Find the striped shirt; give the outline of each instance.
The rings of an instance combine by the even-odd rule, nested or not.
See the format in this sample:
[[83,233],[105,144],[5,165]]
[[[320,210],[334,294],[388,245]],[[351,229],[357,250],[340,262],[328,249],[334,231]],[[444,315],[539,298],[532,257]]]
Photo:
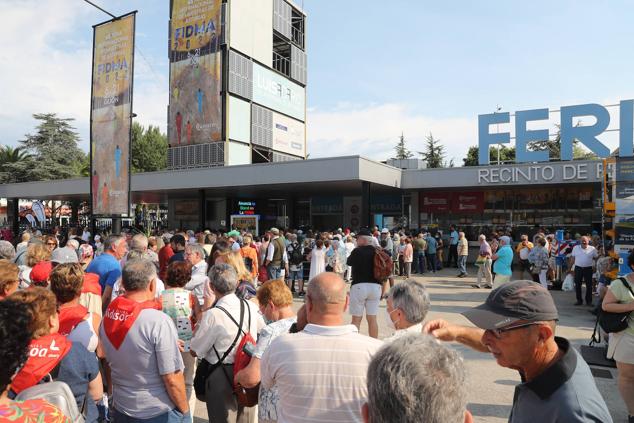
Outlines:
[[275,385],[279,391],[278,414],[278,423],[297,422],[363,422],[361,409],[367,398],[366,374],[369,362],[376,351],[382,346],[384,342],[359,334],[354,325],[332,326],[324,326],[308,324],[302,333],[282,335],[275,339],[264,353],[261,364],[261,384],[267,389]]

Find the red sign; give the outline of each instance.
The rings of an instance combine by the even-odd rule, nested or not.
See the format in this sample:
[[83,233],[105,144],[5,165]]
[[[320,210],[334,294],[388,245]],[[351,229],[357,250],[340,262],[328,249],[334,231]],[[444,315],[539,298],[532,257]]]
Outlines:
[[445,212],[450,210],[451,202],[451,193],[443,192],[432,192],[430,193],[422,193],[420,197],[420,204],[421,211],[428,212]]
[[420,211],[430,213],[447,212],[469,214],[475,214],[482,213],[484,209],[484,192],[430,192],[428,193],[421,193],[419,203]]
[[469,213],[478,214],[483,212],[484,208],[484,192],[454,192],[452,195],[452,212],[457,213]]

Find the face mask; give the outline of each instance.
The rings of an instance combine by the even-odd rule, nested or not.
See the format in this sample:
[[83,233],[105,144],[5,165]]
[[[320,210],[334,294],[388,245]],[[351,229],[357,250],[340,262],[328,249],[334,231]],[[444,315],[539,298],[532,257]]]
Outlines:
[[388,327],[393,330],[397,330],[396,325],[397,322],[393,322],[391,318],[391,314],[397,309],[392,310],[392,312],[388,312],[386,307],[384,310],[384,313],[387,321]]

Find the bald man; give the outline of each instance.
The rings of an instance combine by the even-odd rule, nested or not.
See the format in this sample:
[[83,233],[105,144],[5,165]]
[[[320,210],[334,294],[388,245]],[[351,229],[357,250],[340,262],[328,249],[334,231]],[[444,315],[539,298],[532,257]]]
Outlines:
[[307,422],[340,421],[362,421],[361,409],[367,398],[366,374],[370,360],[383,343],[378,340],[359,334],[356,326],[344,323],[344,316],[349,304],[346,285],[341,277],[331,272],[324,272],[312,279],[308,286],[306,297],[305,312],[308,323],[301,333],[280,335],[263,354],[261,366],[262,386],[270,389],[274,385],[279,389],[279,399],[277,405],[277,423],[300,421]]

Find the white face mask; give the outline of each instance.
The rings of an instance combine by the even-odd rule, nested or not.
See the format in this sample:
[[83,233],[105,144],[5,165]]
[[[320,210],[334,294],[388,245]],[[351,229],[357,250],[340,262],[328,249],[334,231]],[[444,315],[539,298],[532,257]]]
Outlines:
[[389,328],[393,330],[397,330],[396,324],[397,322],[392,321],[391,316],[391,314],[397,309],[393,309],[392,312],[387,312],[387,306],[384,310],[384,312],[388,325]]

